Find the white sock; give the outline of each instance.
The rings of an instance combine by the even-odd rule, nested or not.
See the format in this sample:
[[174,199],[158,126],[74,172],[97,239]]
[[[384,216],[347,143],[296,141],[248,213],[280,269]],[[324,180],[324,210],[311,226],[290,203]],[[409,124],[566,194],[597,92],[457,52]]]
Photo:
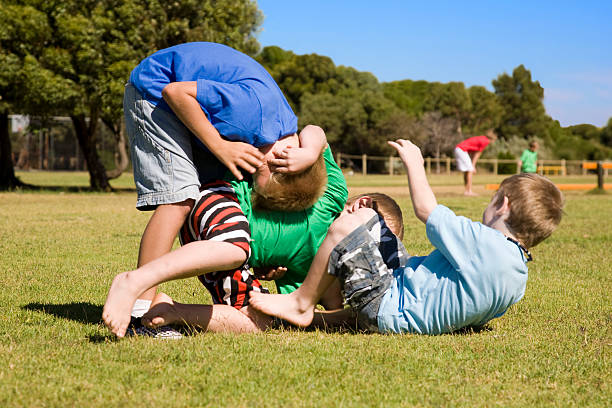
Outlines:
[[134,304],[131,314],[132,317],[134,317],[138,318],[143,316],[149,309],[151,305],[152,301],[148,300],[141,299],[137,299]]

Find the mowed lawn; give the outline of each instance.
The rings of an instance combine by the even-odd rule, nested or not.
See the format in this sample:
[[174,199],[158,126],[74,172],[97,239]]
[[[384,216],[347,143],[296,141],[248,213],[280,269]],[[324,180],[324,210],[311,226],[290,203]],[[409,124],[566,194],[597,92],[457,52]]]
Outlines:
[[[116,341],[99,321],[109,284],[115,274],[135,266],[140,236],[150,214],[137,212],[130,174],[114,183],[121,190],[105,194],[73,191],[88,186],[86,173],[18,173],[23,180],[34,184],[67,188],[49,188],[34,192],[0,193],[0,407],[101,407],[128,406],[191,407],[210,406],[235,407],[462,406],[467,407],[610,406],[612,399],[612,256],[612,194],[566,193],[566,215],[555,235],[534,249],[525,298],[481,331],[438,336],[388,335],[284,329],[255,335],[193,334],[175,342],[139,338]],[[414,218],[404,177],[354,176],[347,179],[352,192],[369,190],[392,193],[404,209],[406,232],[404,243],[411,253],[422,255],[433,249],[426,239],[424,226]],[[462,215],[479,220],[492,192],[482,186],[504,178],[476,174],[478,197],[462,197],[460,175],[430,177],[440,202]],[[210,299],[196,279],[163,284],[162,289],[181,302],[208,303]],[[558,178],[554,181],[577,183],[575,178]],[[594,176],[579,180],[593,184]]]

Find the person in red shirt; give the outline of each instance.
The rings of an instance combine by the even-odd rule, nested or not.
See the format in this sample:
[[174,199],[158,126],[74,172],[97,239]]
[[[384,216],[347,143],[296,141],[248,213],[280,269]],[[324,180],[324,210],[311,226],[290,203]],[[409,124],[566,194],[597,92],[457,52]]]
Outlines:
[[497,139],[497,137],[493,130],[489,130],[485,135],[471,137],[460,142],[455,148],[454,153],[458,170],[464,173],[464,184],[465,190],[464,194],[468,196],[473,196],[477,195],[472,191],[472,176],[476,171],[476,164],[483,151],[489,144],[491,142]]

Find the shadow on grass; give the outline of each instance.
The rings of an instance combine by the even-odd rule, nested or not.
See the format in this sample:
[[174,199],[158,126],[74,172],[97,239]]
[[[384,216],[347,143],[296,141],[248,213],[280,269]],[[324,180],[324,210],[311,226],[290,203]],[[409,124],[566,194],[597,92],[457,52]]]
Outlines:
[[[95,305],[88,302],[71,302],[73,303],[62,304],[32,303],[22,306],[23,309],[33,311],[40,312],[66,319],[75,321],[84,324],[102,324],[101,318],[103,306]],[[86,336],[89,342],[96,343],[113,342],[118,340],[114,335],[94,333]]]
[[[358,328],[355,323],[351,325],[347,324],[335,327],[331,327],[323,325],[315,327],[308,327],[304,328],[296,326],[284,321],[278,321],[273,329],[289,331],[303,331],[308,332],[317,331],[330,334],[332,333],[341,334],[366,334],[371,332]],[[486,324],[483,326],[468,326],[452,332],[443,334],[441,335],[460,336],[466,336],[484,333],[491,332],[494,330],[490,325]]]
[[117,193],[128,192],[135,193],[137,188],[127,187],[113,188],[109,191],[98,191],[94,190],[87,186],[41,186],[26,184],[24,184],[11,191],[34,192],[54,192],[77,193],[87,193],[112,192]]
[[46,313],[58,317],[75,321],[80,323],[89,324],[97,324],[101,323],[101,316],[103,307],[99,305],[95,305],[88,302],[71,302],[73,303],[62,304],[30,303],[22,307],[24,309]]

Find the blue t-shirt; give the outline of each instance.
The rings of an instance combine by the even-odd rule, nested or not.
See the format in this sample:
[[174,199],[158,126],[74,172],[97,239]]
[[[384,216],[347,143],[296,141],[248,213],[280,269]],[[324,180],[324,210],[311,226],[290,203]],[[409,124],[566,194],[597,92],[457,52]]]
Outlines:
[[503,315],[508,308],[522,298],[526,289],[527,273],[526,259],[521,249],[509,240],[499,231],[457,215],[444,206],[438,205],[430,215],[426,224],[427,236],[436,249],[426,257],[409,257],[406,266],[394,270],[394,280],[382,299],[378,315],[378,324],[380,332],[402,333],[437,334],[446,333],[467,326],[480,326],[492,319]]
[[245,142],[258,147],[273,143],[284,136],[297,133],[297,119],[279,87],[264,67],[248,56],[225,45],[206,42],[192,42],[178,45],[158,51],[143,60],[131,73],[129,80],[146,100],[159,107],[172,112],[168,105],[162,100],[162,90],[170,82],[197,81],[197,100],[214,127],[228,140]]

